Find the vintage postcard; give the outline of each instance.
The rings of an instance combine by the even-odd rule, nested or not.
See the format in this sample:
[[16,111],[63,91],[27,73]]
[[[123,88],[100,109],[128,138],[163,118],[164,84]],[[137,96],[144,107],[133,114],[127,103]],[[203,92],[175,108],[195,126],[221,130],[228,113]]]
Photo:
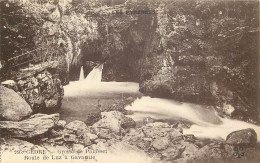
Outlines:
[[260,122],[259,87],[260,83],[259,50],[260,41],[259,36],[259,0],[0,0],[0,26],[1,30],[0,49],[0,163],[157,163],[260,163]]

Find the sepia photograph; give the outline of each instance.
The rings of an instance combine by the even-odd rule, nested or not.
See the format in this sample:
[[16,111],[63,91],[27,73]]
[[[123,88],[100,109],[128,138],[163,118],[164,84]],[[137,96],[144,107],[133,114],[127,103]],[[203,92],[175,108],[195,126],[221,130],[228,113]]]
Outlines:
[[260,53],[259,0],[0,0],[0,148],[0,163],[169,163],[260,163]]

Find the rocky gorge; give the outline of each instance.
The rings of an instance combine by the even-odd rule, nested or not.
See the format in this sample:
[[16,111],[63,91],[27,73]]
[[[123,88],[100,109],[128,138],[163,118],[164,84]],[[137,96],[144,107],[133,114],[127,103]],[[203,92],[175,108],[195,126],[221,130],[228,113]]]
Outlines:
[[[224,161],[235,162],[242,162],[245,160],[255,162],[259,159],[257,155],[259,148],[257,144],[257,135],[253,129],[247,129],[233,132],[228,135],[226,141],[214,140],[207,140],[199,139],[191,135],[183,135],[182,128],[189,127],[179,120],[171,124],[162,122],[157,122],[151,119],[145,119],[141,127],[137,127],[133,120],[125,116],[122,112],[116,111],[110,111],[108,112],[101,112],[102,118],[91,126],[87,126],[84,122],[77,120],[67,123],[63,120],[59,120],[59,114],[53,114],[49,115],[37,113],[27,119],[18,122],[4,121],[0,121],[1,135],[1,146],[2,154],[8,153],[12,153],[16,150],[21,152],[25,152],[29,150],[43,150],[48,154],[55,154],[60,150],[64,151],[69,150],[79,154],[86,150],[106,150],[113,153],[114,146],[120,144],[120,150],[131,147],[132,150],[138,151],[142,151],[146,154],[143,157],[151,158],[152,162],[220,162]],[[109,159],[110,154],[103,156]]]
[[[165,122],[148,117],[144,118],[142,122],[136,122],[128,116],[134,113],[125,109],[126,105],[130,105],[135,98],[128,98],[107,107],[99,107],[100,110],[99,115],[94,118],[90,116],[86,122],[75,120],[68,123],[60,118],[59,113],[47,114],[33,112],[33,106],[26,102],[24,96],[10,89],[18,86],[10,82],[8,86],[5,81],[5,87],[1,85],[1,104],[5,107],[1,107],[1,117],[3,117],[0,123],[2,160],[7,161],[9,157],[15,154],[14,158],[25,160],[35,160],[33,153],[39,152],[37,156],[49,156],[52,162],[57,162],[53,157],[59,157],[61,161],[66,162],[70,156],[69,160],[78,159],[91,161],[93,159],[99,162],[105,162],[114,157],[114,161],[121,158],[116,154],[127,154],[122,159],[131,155],[130,151],[134,151],[134,159],[139,155],[140,160],[130,159],[124,162],[136,162],[134,161],[146,162],[245,162],[244,161],[257,162],[259,149],[257,134],[254,129],[251,128],[235,131],[227,135],[226,140],[218,139],[198,138],[191,134],[185,134],[184,130],[191,127],[190,123],[180,120],[174,120],[169,122]],[[8,96],[2,92],[10,92],[17,95]],[[97,154],[97,151],[103,151],[103,155]],[[20,103],[14,102],[19,98]],[[14,104],[18,104],[18,106],[10,107]],[[85,151],[90,152],[87,156]],[[36,110],[39,112],[46,110]],[[53,111],[58,113],[58,110]],[[23,156],[23,153],[28,155]],[[90,121],[92,123],[85,123]]]
[[[112,155],[120,157],[118,153],[127,153],[132,156],[130,151],[134,151],[133,158],[139,153],[141,158],[148,162],[259,162],[259,147],[257,131],[251,128],[234,131],[228,134],[225,139],[218,139],[200,138],[190,134],[185,134],[184,130],[190,128],[192,123],[180,120],[165,121],[147,117],[140,123],[129,117],[134,113],[124,108],[133,102],[136,97],[106,106],[98,103],[96,107],[98,111],[93,115],[86,117],[86,121],[75,120],[68,122],[61,118],[60,111],[64,94],[64,86],[73,81],[77,81],[82,67],[84,71],[84,77],[98,65],[103,64],[102,81],[133,82],[138,82],[142,95],[212,106],[221,117],[235,119],[259,125],[258,106],[258,85],[259,71],[258,67],[259,25],[259,1],[242,2],[198,0],[194,1],[188,0],[183,1],[171,0],[160,1],[126,0],[97,1],[65,0],[41,1],[1,0],[1,9],[2,15],[0,62],[0,116],[1,152],[12,154],[16,151],[25,152],[29,150],[42,150],[51,155],[61,150],[66,151],[73,150],[72,154],[82,154],[87,150],[104,150],[111,154],[104,155],[107,159]],[[139,10],[155,10],[150,14],[126,14],[126,11],[137,11]],[[99,162],[107,162],[96,156]],[[49,64],[46,69],[41,69],[45,64]],[[119,10],[122,14],[113,14]],[[21,57],[19,55],[28,53]],[[134,161],[129,158],[129,162]]]
[[[1,1],[2,10],[7,14],[2,16],[3,28],[1,54],[10,54],[10,56],[2,55],[1,62],[1,81],[12,78],[6,76],[12,74],[8,68],[14,63],[6,61],[11,57],[35,49],[33,65],[43,61],[55,60],[60,63],[51,71],[66,85],[71,80],[77,80],[82,65],[86,76],[96,64],[104,63],[103,81],[134,81],[140,83],[140,92],[155,97],[166,97],[180,101],[214,105],[219,112],[225,116],[250,122],[257,123],[257,109],[258,105],[257,100],[258,67],[259,23],[258,1],[242,2],[218,1],[177,1],[173,0],[159,1],[154,0],[150,1],[115,0],[106,2],[100,1],[75,1],[63,0],[40,3],[36,1],[12,1],[7,0]],[[134,14],[124,14],[129,10],[154,10],[155,14]],[[120,10],[123,14],[111,14]],[[11,23],[11,17],[16,23]],[[30,31],[26,26],[31,26]],[[25,57],[21,60],[29,59]]]

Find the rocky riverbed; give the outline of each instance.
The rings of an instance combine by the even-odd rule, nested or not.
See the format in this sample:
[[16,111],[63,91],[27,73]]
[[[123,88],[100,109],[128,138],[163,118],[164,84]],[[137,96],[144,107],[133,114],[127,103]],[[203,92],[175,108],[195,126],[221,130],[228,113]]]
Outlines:
[[[70,157],[69,159],[75,159],[96,160],[100,162],[107,162],[101,158],[108,158],[117,154],[133,151],[134,158],[139,154],[140,158],[144,159],[148,162],[219,162],[227,161],[232,162],[239,162],[248,161],[255,162],[259,158],[258,153],[260,149],[257,143],[257,133],[251,128],[232,132],[227,136],[226,140],[203,139],[197,138],[193,135],[183,134],[183,129],[191,127],[188,123],[181,121],[162,122],[148,117],[138,124],[132,119],[127,116],[132,113],[123,109],[119,104],[114,105],[105,109],[100,110],[99,114],[89,126],[84,122],[76,120],[69,123],[60,119],[58,113],[53,114],[33,113],[28,104],[24,100],[24,107],[20,107],[18,111],[14,110],[15,114],[20,119],[8,119],[4,111],[9,108],[8,113],[13,113],[11,109],[18,109],[15,107],[9,107],[13,105],[8,99],[4,104],[6,106],[1,108],[1,116],[7,119],[0,122],[1,136],[1,150],[5,160],[9,154],[25,153],[29,151],[43,151],[52,158],[52,162],[59,157],[63,159]],[[6,87],[1,86],[1,89],[12,92],[18,96],[4,96],[1,93],[1,99],[5,97],[13,100],[19,97],[18,94]],[[22,160],[36,159],[33,154],[26,154],[27,158],[23,155]],[[92,154],[86,156],[86,151],[92,151]],[[103,157],[96,153],[102,153]],[[28,114],[24,115],[26,109]],[[133,161],[130,157],[129,162]],[[23,98],[18,99],[23,100]]]
[[[65,151],[72,150],[70,154],[75,153],[82,153],[87,150],[106,150],[108,153],[113,151],[113,145],[120,144],[121,146],[120,151],[130,146],[134,150],[138,152],[139,150],[145,153],[145,157],[151,158],[152,162],[219,162],[228,161],[241,162],[250,160],[254,163],[258,158],[259,147],[257,145],[256,134],[253,129],[247,129],[233,132],[229,134],[226,140],[207,140],[199,139],[191,135],[184,135],[182,132],[183,123],[179,122],[171,124],[161,122],[145,121],[141,127],[135,128],[135,122],[131,119],[127,118],[123,113],[116,111],[102,112],[102,119],[91,126],[87,126],[83,121],[74,121],[67,124],[64,120],[59,120],[58,114],[47,115],[41,114],[36,114],[28,119],[19,122],[1,121],[0,124],[2,136],[1,141],[1,149],[3,154],[15,152],[15,150],[24,151],[40,149],[44,150],[49,154],[57,154],[59,150]],[[110,157],[105,155],[103,157]]]

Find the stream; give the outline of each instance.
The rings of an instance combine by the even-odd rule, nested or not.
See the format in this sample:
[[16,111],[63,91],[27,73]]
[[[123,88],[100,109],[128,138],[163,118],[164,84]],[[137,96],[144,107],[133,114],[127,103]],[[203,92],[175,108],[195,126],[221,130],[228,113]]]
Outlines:
[[[124,109],[132,110],[134,114],[129,116],[137,122],[142,120],[147,117],[150,117],[154,119],[165,121],[184,120],[191,122],[192,124],[190,128],[184,130],[184,134],[192,134],[197,137],[204,138],[225,139],[228,134],[234,131],[248,128],[252,128],[256,131],[258,138],[258,143],[260,139],[260,126],[255,125],[237,120],[230,119],[219,117],[213,107],[188,103],[181,103],[170,99],[154,98],[147,96],[143,96],[139,91],[139,84],[132,82],[101,82],[103,65],[99,65],[94,68],[84,80],[81,75],[85,72],[81,72],[80,79],[79,81],[72,82],[64,88],[65,93],[61,109],[61,118],[69,122],[76,120],[85,121],[88,115],[98,111],[97,106],[99,105],[106,106],[112,104],[117,100],[119,100],[125,97],[139,97],[130,105]],[[80,71],[84,71],[82,67]]]

